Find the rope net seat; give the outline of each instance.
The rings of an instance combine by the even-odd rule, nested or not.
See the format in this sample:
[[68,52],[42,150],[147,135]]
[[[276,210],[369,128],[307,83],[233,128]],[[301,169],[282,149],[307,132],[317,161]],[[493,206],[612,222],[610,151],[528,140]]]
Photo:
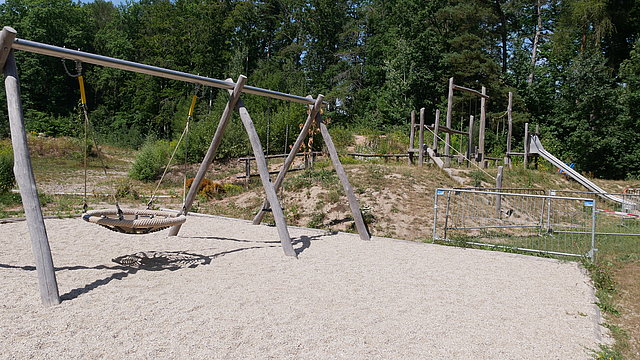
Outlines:
[[85,212],[82,216],[83,220],[92,223],[100,225],[113,231],[130,234],[146,234],[166,229],[172,226],[183,224],[186,220],[186,216],[179,214],[164,211],[132,209],[121,209],[120,214],[118,209],[104,209],[102,210],[93,210]]

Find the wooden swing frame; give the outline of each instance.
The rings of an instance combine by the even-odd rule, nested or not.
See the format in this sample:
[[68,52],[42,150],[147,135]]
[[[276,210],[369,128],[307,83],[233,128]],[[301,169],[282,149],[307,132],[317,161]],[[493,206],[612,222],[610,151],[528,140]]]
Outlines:
[[[241,74],[235,84],[230,78],[225,81],[134,62],[98,55],[16,38],[17,33],[13,28],[6,26],[0,32],[0,65],[4,70],[8,109],[14,154],[16,179],[20,190],[35,258],[41,296],[43,304],[47,306],[58,304],[60,300],[51,253],[28,150],[19,87],[19,79],[13,50],[19,50],[108,67],[165,78],[229,90],[229,98],[211,143],[185,199],[180,216],[186,216],[196,196],[199,187],[214,157],[228,123],[236,109],[250,140],[266,196],[265,205],[260,213],[269,207],[274,217],[283,250],[286,255],[296,257],[281,206],[276,192],[309,130],[311,124],[315,121],[320,129],[334,167],[345,191],[360,239],[369,240],[370,236],[363,219],[359,204],[347,177],[327,128],[323,121],[319,110],[322,105],[323,96],[319,95],[315,100],[309,96],[303,97],[245,85],[247,78]],[[308,117],[275,182],[271,182],[261,144],[253,122],[241,98],[242,92],[309,105],[310,109]],[[171,227],[169,235],[174,236],[178,234],[181,224],[176,224]]]

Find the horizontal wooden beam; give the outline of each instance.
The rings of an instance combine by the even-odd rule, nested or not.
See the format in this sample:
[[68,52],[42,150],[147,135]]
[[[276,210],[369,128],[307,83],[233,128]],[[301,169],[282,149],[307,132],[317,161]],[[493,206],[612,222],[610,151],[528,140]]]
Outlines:
[[[348,153],[346,154],[350,156],[369,157],[407,157],[410,155],[408,154],[403,153],[401,154],[370,154],[352,153]],[[416,150],[415,150],[416,152],[418,151]]]
[[[266,154],[265,159],[279,158],[285,158],[289,155],[287,154],[275,154],[271,155],[267,155]],[[308,153],[303,153],[305,152],[295,154],[295,156],[303,156],[307,154],[318,155],[322,155],[323,153],[319,151],[314,151],[316,152]],[[249,161],[257,159],[254,157],[241,157],[243,158],[238,158],[238,161]]]
[[468,92],[480,97],[482,97],[488,99],[489,97],[489,96],[480,92],[479,91],[464,87],[457,85],[454,84],[453,87],[454,90],[456,90]]
[[[468,132],[451,129],[447,127],[440,125],[438,127],[438,132],[442,132],[450,134],[457,134],[465,136],[468,136]],[[435,126],[433,125],[428,125],[427,128],[433,131]]]

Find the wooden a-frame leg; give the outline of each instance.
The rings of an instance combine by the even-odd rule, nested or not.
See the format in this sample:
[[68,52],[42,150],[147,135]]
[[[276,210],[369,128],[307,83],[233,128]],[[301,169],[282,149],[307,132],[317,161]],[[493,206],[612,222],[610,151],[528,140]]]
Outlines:
[[46,306],[56,305],[60,303],[59,292],[49,243],[32,167],[24,125],[23,111],[20,97],[19,80],[15,58],[11,46],[16,36],[16,31],[9,27],[4,27],[0,34],[0,68],[4,68],[5,86],[12,144],[14,155],[14,171],[23,205],[36,266],[36,270],[42,303]]
[[[222,140],[226,127],[230,120],[236,105],[241,96],[242,90],[246,82],[246,76],[240,75],[235,85],[234,89],[230,92],[230,96],[222,115],[215,133],[209,148],[202,162],[186,196],[183,206],[182,213],[186,215],[191,207],[207,171],[214,158],[216,151]],[[177,225],[170,228],[169,236],[176,236],[182,225]],[[230,78],[226,81],[232,81]]]
[[[277,192],[281,186],[287,173],[308,133],[317,113],[320,109],[324,96],[319,94],[313,106],[310,107],[308,116],[301,131],[291,149],[279,173],[278,174],[274,184],[275,191]],[[263,205],[253,220],[253,225],[259,225],[270,206],[268,199],[265,199]]]
[[322,116],[319,112],[316,117],[321,133],[321,134],[329,152],[330,157],[337,174],[342,184],[347,197],[357,230],[362,240],[370,240],[370,235],[364,222],[358,200],[355,196],[353,189],[349,181],[343,166],[340,161],[334,144],[326,126],[322,120]]
[[241,99],[240,98],[236,106],[239,112],[243,124],[250,140],[257,166],[266,196],[271,206],[274,218],[281,242],[282,247],[285,255],[290,256],[297,257],[295,250],[294,250],[283,212],[274,186],[271,182],[264,153],[256,130],[253,122]]

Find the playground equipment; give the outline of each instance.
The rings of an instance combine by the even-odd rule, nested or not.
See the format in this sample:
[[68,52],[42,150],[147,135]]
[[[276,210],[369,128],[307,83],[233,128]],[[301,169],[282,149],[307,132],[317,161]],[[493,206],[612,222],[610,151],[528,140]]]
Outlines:
[[[182,215],[175,216],[175,214],[152,210],[154,198],[174,158],[180,144],[187,133],[198,96],[193,95],[187,118],[185,127],[181,135],[158,183],[150,198],[146,210],[126,209],[121,209],[118,203],[117,195],[111,195],[115,203],[115,209],[96,210],[88,211],[87,190],[88,152],[89,145],[88,136],[91,126],[88,113],[87,100],[82,72],[82,62],[75,60],[76,73],[72,74],[67,68],[65,59],[61,60],[66,73],[71,77],[77,78],[80,92],[80,109],[82,110],[84,127],[84,157],[83,161],[84,175],[83,210],[82,220],[97,224],[114,231],[130,234],[145,234],[162,230],[171,226],[183,224],[187,218]],[[102,163],[104,174],[108,176],[106,166],[101,156],[94,132],[91,131],[94,146]]]
[[537,135],[531,135],[529,139],[527,148],[529,153],[538,155],[551,163],[556,167],[560,169],[576,181],[591,191],[595,192],[602,198],[622,204],[631,206],[636,204],[615,195],[611,195],[579,173],[568,165],[563,162],[544,149]]
[[[268,208],[273,214],[283,250],[286,255],[296,257],[280,203],[276,191],[282,183],[287,171],[309,130],[312,123],[317,123],[335,169],[346,193],[358,233],[363,240],[368,240],[370,236],[364,222],[358,202],[341,163],[330,135],[319,110],[322,105],[323,95],[319,95],[315,100],[310,97],[303,97],[245,85],[247,77],[240,75],[235,84],[231,79],[221,80],[84,52],[16,38],[16,32],[12,27],[5,26],[0,33],[0,65],[4,70],[6,91],[12,143],[14,151],[15,172],[27,220],[37,271],[41,296],[43,304],[48,306],[58,304],[60,300],[50,248],[38,196],[27,144],[14,50],[21,50],[66,59],[98,65],[227,90],[230,95],[211,143],[184,201],[180,215],[186,216],[195,198],[199,187],[214,157],[228,123],[234,111],[238,110],[242,122],[249,137],[266,196],[265,205],[257,217],[263,214]],[[310,107],[308,117],[275,182],[270,180],[262,147],[252,120],[241,98],[242,93],[252,94],[304,104]],[[178,234],[181,224],[176,224],[171,229],[169,235],[174,236]]]
[[166,229],[170,227],[183,224],[186,220],[186,216],[169,212],[150,210],[122,209],[119,212],[118,209],[107,209],[103,210],[93,210],[85,212],[82,216],[83,220],[92,223],[97,224],[114,231],[131,234],[146,234]]
[[[501,159],[487,157],[484,153],[485,149],[486,107],[486,100],[490,98],[486,93],[486,88],[483,86],[480,91],[456,85],[452,76],[449,80],[449,88],[447,102],[447,109],[445,125],[440,124],[440,111],[436,110],[435,120],[433,125],[425,126],[425,119],[424,108],[420,109],[420,113],[419,124],[416,124],[416,115],[414,110],[411,114],[410,145],[408,151],[410,164],[413,160],[413,154],[418,152],[418,162],[419,166],[423,166],[425,153],[441,168],[447,168],[451,166],[451,158],[465,159],[469,162],[472,157],[482,168],[486,168],[485,159],[497,161]],[[454,93],[456,90],[468,93],[480,98],[480,119],[478,135],[478,145],[477,150],[473,148],[473,143],[474,115],[470,115],[468,131],[457,130],[452,128]],[[457,156],[451,154],[451,134],[461,135],[467,138],[467,145],[466,156],[461,153]],[[424,139],[424,132],[425,128],[433,133],[433,142],[431,147],[425,146]],[[438,141],[440,132],[445,133],[444,148],[442,154],[438,150]],[[414,147],[415,139],[415,132],[416,126],[418,129],[418,144],[417,148]]]

